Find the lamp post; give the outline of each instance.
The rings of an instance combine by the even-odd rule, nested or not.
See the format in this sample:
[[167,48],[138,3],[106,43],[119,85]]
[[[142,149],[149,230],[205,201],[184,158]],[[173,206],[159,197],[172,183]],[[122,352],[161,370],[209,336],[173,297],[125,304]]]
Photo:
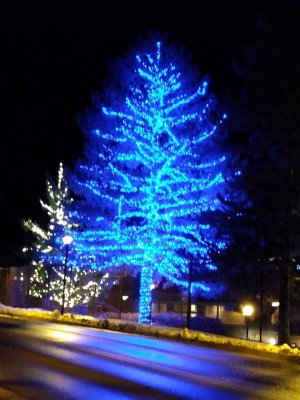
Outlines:
[[122,308],[123,296],[123,290],[125,274],[125,266],[123,263],[121,267],[120,278],[120,285],[119,302],[119,319],[121,319]]
[[65,314],[64,313],[65,295],[66,284],[67,268],[68,255],[69,251],[69,247],[73,240],[73,237],[69,234],[65,234],[62,239],[63,243],[65,246],[65,255],[64,270],[63,285],[62,302],[61,311],[61,315]]
[[249,317],[253,314],[254,310],[253,306],[248,304],[249,305],[244,305],[242,311],[245,318],[246,336],[246,340],[249,340],[248,332],[249,330]]
[[192,272],[193,274],[192,267],[192,261],[189,261],[189,271],[188,282],[187,305],[186,324],[186,328],[189,329],[190,329],[190,324],[191,306],[191,298],[192,280]]

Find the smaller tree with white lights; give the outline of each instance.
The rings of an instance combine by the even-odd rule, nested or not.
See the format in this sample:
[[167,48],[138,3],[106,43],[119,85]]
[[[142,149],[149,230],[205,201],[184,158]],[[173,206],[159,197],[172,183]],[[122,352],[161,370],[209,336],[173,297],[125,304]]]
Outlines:
[[[59,167],[57,184],[51,178],[46,181],[46,189],[47,202],[39,200],[43,210],[47,212],[48,218],[48,223],[45,228],[29,219],[23,222],[24,229],[32,233],[34,240],[33,246],[22,251],[31,251],[33,270],[30,280],[29,294],[34,297],[43,298],[45,307],[48,307],[49,301],[62,304],[64,269],[64,263],[65,249],[62,240],[63,235],[67,232],[78,229],[72,221],[71,209],[70,205],[72,201],[64,174],[62,162]],[[108,274],[101,276],[97,275],[88,268],[79,268],[76,262],[76,244],[73,243],[70,250],[66,280],[65,306],[71,308],[78,304],[87,304],[92,300],[98,298],[103,288],[108,282]]]

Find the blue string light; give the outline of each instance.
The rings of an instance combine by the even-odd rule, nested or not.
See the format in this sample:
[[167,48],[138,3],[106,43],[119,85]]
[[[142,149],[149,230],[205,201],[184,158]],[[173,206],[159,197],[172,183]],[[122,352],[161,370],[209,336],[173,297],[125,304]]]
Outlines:
[[[127,69],[128,86],[123,93],[113,93],[110,105],[103,105],[100,113],[93,122],[93,128],[87,132],[86,159],[79,164],[75,177],[77,193],[84,199],[78,203],[77,218],[87,228],[75,238],[78,255],[96,269],[111,269],[126,265],[127,270],[141,273],[139,317],[140,322],[150,322],[151,308],[151,288],[154,278],[164,277],[175,284],[188,288],[188,260],[183,251],[188,252],[191,257],[204,260],[208,270],[216,269],[209,259],[209,245],[214,243],[221,250],[226,244],[216,239],[216,232],[202,217],[208,212],[213,212],[221,208],[217,194],[224,192],[226,157],[218,152],[214,137],[218,127],[227,116],[215,119],[211,115],[215,103],[207,95],[208,81],[196,85],[184,66],[181,72],[177,65],[183,65],[182,60],[170,59],[167,47],[158,41],[153,48],[136,56],[133,69]],[[193,282],[193,287],[208,293],[211,288],[203,282]]]

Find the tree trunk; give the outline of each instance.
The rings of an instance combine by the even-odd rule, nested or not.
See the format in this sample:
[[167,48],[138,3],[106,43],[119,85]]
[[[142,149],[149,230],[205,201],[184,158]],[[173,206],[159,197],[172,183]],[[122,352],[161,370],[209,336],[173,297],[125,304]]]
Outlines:
[[151,316],[152,300],[151,287],[153,276],[153,270],[151,266],[145,265],[141,271],[140,289],[139,310],[139,323],[151,323]]
[[278,344],[280,345],[285,343],[290,345],[290,299],[291,289],[290,266],[290,262],[287,260],[282,260],[279,266],[280,291],[279,298],[280,306],[279,310],[278,333]]

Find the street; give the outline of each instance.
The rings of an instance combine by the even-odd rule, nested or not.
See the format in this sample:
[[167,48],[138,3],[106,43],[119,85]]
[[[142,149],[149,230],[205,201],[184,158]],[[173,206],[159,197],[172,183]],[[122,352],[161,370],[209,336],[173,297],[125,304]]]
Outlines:
[[245,355],[193,345],[140,336],[52,323],[26,321],[13,318],[0,317],[0,399],[40,399],[44,400],[63,399],[93,400],[98,399],[175,399],[219,400],[254,399],[284,399],[295,400],[300,399],[300,364],[281,360]]

